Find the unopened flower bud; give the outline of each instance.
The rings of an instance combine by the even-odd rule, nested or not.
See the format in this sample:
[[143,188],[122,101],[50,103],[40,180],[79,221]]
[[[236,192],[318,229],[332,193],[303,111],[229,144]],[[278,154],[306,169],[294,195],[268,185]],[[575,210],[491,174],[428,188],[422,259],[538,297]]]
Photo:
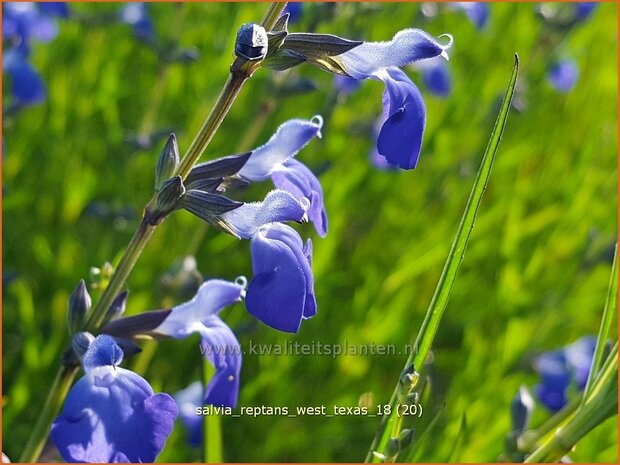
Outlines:
[[84,280],[80,280],[80,281],[70,296],[68,303],[68,323],[70,334],[72,334],[80,329],[84,322],[88,311],[91,307],[92,301],[85,284]]

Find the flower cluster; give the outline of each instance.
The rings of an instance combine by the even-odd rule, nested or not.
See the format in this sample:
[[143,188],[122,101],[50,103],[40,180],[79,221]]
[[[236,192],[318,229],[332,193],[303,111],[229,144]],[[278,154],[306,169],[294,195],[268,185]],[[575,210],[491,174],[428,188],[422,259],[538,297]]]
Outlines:
[[[298,333],[303,321],[317,315],[312,262],[313,245],[310,237],[304,240],[289,223],[311,222],[318,236],[322,238],[328,234],[328,223],[323,190],[316,175],[295,156],[314,139],[320,137],[324,119],[317,115],[309,119],[293,119],[283,123],[266,143],[246,153],[231,155],[196,165],[184,176],[180,176],[180,157],[175,135],[171,134],[160,155],[155,172],[155,196],[145,210],[143,223],[154,227],[176,210],[185,210],[236,238],[249,241],[252,263],[252,276],[249,282],[241,276],[235,282],[213,278],[201,284],[193,299],[168,309],[144,312],[123,318],[127,293],[118,294],[97,337],[81,331],[89,317],[91,300],[84,282],[77,286],[69,301],[69,328],[74,335],[72,356],[80,361],[85,374],[72,388],[62,412],[53,425],[52,438],[65,461],[106,462],[144,462],[154,460],[163,447],[178,414],[190,429],[190,439],[197,444],[200,420],[187,414],[196,403],[233,408],[238,402],[242,360],[240,345],[233,331],[220,316],[222,309],[242,301],[250,314],[269,327],[288,333]],[[425,122],[425,107],[419,90],[399,67],[424,59],[447,57],[446,50],[450,45],[442,45],[422,30],[412,29],[399,32],[391,41],[382,43],[348,41],[334,36],[286,33],[286,15],[279,23],[283,30],[278,31],[280,44],[272,54],[282,53],[280,65],[307,61],[354,81],[373,79],[384,83],[384,118],[378,137],[377,150],[390,164],[408,169],[415,167],[420,153]],[[196,383],[176,395],[176,402],[168,394],[154,394],[147,381],[137,374],[119,366],[123,358],[139,352],[137,342],[144,337],[183,339],[195,334],[200,336],[202,353],[216,370],[206,387]],[[236,49],[243,56],[255,51],[268,55],[266,33],[259,25],[244,25]],[[271,180],[275,188],[266,194],[261,202],[241,202],[228,197],[238,186]],[[145,4],[131,4],[123,9],[123,19],[141,30],[146,38],[151,34]]]

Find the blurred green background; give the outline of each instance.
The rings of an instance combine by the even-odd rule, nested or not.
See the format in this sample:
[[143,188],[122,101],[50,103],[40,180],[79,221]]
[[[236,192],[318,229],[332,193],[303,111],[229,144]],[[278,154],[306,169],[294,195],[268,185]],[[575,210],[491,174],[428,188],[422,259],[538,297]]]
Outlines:
[[[454,91],[442,100],[423,89],[428,118],[422,155],[416,171],[384,172],[371,166],[372,128],[381,111],[382,84],[367,81],[351,96],[335,95],[331,76],[308,66],[277,74],[263,68],[248,82],[203,159],[247,150],[266,141],[278,125],[291,117],[325,116],[323,139],[314,141],[297,156],[321,176],[330,223],[327,239],[318,238],[309,224],[297,229],[314,239],[314,266],[319,312],[294,335],[279,333],[253,320],[240,303],[221,314],[237,333],[241,343],[305,343],[394,344],[400,349],[415,338],[446,258],[510,74],[514,51],[523,60],[518,93],[469,247],[434,346],[431,395],[422,418],[413,423],[417,431],[414,461],[497,461],[510,428],[509,404],[521,383],[531,387],[538,381],[531,363],[537,355],[597,331],[605,298],[617,228],[617,4],[601,4],[589,21],[551,35],[532,4],[493,3],[488,27],[479,32],[464,15],[441,4],[433,17],[423,16],[420,4],[305,4],[303,17],[290,30],[328,32],[355,39],[386,40],[402,28],[419,27],[434,35],[452,33],[455,44],[449,55]],[[182,152],[187,148],[226,79],[237,26],[261,19],[267,4],[192,4],[152,4],[150,10],[160,41],[198,49],[201,57],[192,64],[163,64],[155,52],[134,37],[129,26],[104,19],[116,15],[119,4],[72,4],[74,18],[59,23],[60,34],[52,43],[34,45],[32,60],[43,76],[49,91],[47,102],[4,117],[3,214],[3,449],[11,458],[17,459],[37,418],[68,336],[65,324],[67,297],[80,278],[88,279],[90,268],[117,262],[152,194],[153,171],[163,139],[143,151],[127,140],[137,135],[176,130]],[[407,356],[245,356],[239,406],[354,406],[361,402],[387,403]],[[378,426],[378,417],[262,417],[222,419],[225,461],[362,461]],[[168,284],[172,265],[194,254],[199,270],[206,277],[252,276],[249,244],[204,227],[190,213],[177,212],[159,227],[129,280],[128,314],[179,303],[185,299]],[[201,359],[197,339],[143,345],[144,353],[124,363],[147,378],[155,390],[174,393],[201,377]],[[571,456],[574,461],[617,462],[617,418],[611,418],[582,441]],[[579,66],[579,79],[571,93],[557,93],[544,77],[554,57],[572,55]],[[188,447],[183,426],[177,425],[158,461],[200,461],[200,451]],[[261,198],[272,186],[268,182],[231,195],[244,200]],[[300,79],[310,79],[318,86],[314,92],[294,93]],[[538,405],[532,426],[542,423],[549,414]],[[2,94],[8,100],[7,81]]]

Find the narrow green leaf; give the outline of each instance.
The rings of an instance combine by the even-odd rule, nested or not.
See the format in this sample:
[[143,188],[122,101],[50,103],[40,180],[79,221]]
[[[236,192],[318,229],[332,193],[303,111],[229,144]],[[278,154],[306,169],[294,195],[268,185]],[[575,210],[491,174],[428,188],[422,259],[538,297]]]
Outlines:
[[[413,363],[414,369],[419,371],[425,362],[438,329],[441,318],[446,307],[471,233],[473,229],[478,209],[485,190],[508,116],[519,70],[519,59],[515,53],[513,71],[498,116],[485,152],[464,212],[434,295],[428,309],[415,343],[416,350],[406,362],[405,367]],[[391,416],[384,416],[366,459],[367,463],[373,460],[372,452],[376,450],[381,451],[385,446],[390,436],[390,426],[397,416],[394,412]],[[398,396],[398,385],[389,401],[393,406]]]
[[600,326],[595,350],[587,382],[582,399],[584,404],[592,389],[595,380],[600,371],[603,360],[603,355],[613,319],[617,312],[618,284],[618,252],[616,244],[607,297]]

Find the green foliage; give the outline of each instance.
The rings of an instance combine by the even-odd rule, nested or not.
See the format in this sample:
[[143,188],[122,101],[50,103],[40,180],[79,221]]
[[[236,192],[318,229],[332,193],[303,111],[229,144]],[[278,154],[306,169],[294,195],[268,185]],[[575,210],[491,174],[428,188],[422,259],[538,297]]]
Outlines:
[[[244,356],[240,406],[354,406],[363,403],[386,404],[407,356],[403,351],[416,335],[447,255],[499,105],[515,51],[523,59],[518,88],[524,109],[512,112],[469,245],[433,348],[432,382],[423,397],[424,415],[407,426],[416,429],[411,458],[421,461],[497,461],[510,426],[509,404],[520,384],[535,385],[532,360],[539,353],[597,332],[606,296],[617,225],[617,4],[601,4],[591,20],[572,29],[559,47],[551,48],[532,4],[493,4],[488,29],[478,32],[462,14],[442,9],[433,21],[425,20],[416,4],[341,4],[332,19],[317,21],[319,5],[306,5],[306,15],[289,30],[331,33],[352,39],[386,40],[403,27],[419,27],[435,35],[450,32],[456,41],[450,53],[453,93],[442,101],[421,88],[427,104],[428,123],[419,167],[412,172],[380,172],[369,163],[373,125],[381,110],[382,84],[368,81],[349,97],[334,95],[331,76],[305,65],[285,74],[260,69],[248,82],[202,160],[246,150],[266,141],[280,123],[292,117],[325,116],[324,139],[312,142],[298,157],[321,175],[331,227],[326,240],[315,239],[314,264],[319,313],[295,335],[281,334],[255,322],[239,304],[222,315],[235,330],[242,345],[293,342],[306,343],[393,344],[404,353],[390,356]],[[19,456],[42,406],[67,340],[66,300],[80,278],[88,279],[90,267],[116,263],[153,191],[154,171],[164,140],[143,152],[126,143],[127,135],[174,127],[183,154],[226,80],[237,26],[262,18],[266,4],[153,4],[152,11],[159,37],[199,48],[201,60],[189,65],[160,65],[154,53],[134,38],[129,27],[118,23],[103,26],[75,20],[61,23],[59,37],[50,44],[34,46],[33,60],[48,85],[48,102],[4,119],[3,273],[16,272],[17,278],[3,287],[3,445],[9,458]],[[223,459],[229,461],[362,461],[380,420],[366,416],[222,418]],[[203,275],[228,279],[251,274],[249,244],[204,227],[188,212],[176,212],[158,228],[130,278],[127,315],[181,302],[181,298],[165,291],[160,279],[175,261],[193,252]],[[127,364],[150,381],[156,391],[176,392],[203,375],[197,339],[144,344],[144,352]],[[617,462],[617,423],[614,417],[585,437],[572,455],[574,461]],[[544,78],[555,51],[575,56],[580,72],[578,83],[568,95],[555,92]],[[188,448],[181,425],[169,439],[160,461],[201,461],[201,451]],[[276,93],[274,83],[289,83],[301,76],[315,80],[318,91],[284,98]],[[83,18],[115,12],[117,4],[75,4],[74,9]],[[102,218],[85,213],[93,202],[107,202],[115,213]],[[258,199],[272,186],[260,185],[238,192],[238,200]],[[533,419],[534,427],[549,416],[538,406]],[[314,235],[311,225],[301,226],[305,235]],[[127,208],[135,215],[118,215]]]

